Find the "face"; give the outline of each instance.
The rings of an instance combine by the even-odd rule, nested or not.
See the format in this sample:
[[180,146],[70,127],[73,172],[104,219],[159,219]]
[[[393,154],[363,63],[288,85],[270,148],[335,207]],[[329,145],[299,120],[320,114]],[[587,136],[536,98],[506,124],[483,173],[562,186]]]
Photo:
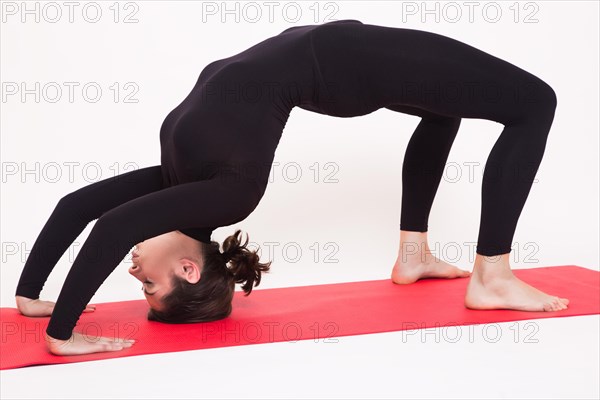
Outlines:
[[128,272],[142,283],[142,290],[151,308],[161,311],[161,298],[170,293],[172,289],[171,281],[173,273],[192,283],[197,283],[201,276],[201,258],[199,252],[198,242],[194,239],[185,235],[178,231],[174,231],[151,238],[137,244],[132,252],[132,263]]

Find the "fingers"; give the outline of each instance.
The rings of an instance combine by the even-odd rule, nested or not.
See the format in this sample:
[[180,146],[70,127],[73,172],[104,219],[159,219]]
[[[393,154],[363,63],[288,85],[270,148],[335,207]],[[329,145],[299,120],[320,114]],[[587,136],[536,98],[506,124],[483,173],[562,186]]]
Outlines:
[[105,351],[117,351],[129,348],[135,343],[134,339],[117,338],[103,337],[99,337],[94,339],[95,343],[95,347],[94,351],[98,352]]
[[101,337],[99,343],[101,347],[105,350],[102,351],[118,351],[130,347],[136,342],[132,339],[112,338]]
[[131,347],[136,341],[132,339],[117,338],[105,337],[87,337],[85,341],[87,342],[86,346],[81,350],[83,352],[80,354],[99,352],[106,352],[117,351],[125,349]]
[[126,343],[135,343],[135,340],[133,339],[117,338],[103,337],[99,337],[98,340],[100,342],[109,343],[107,342]]
[[108,342],[99,342],[100,351],[118,351],[127,348],[131,347],[134,343],[126,342],[116,342],[110,341]]
[[136,342],[135,339],[118,338],[115,338],[115,342],[116,341],[123,343],[130,343],[132,344]]
[[83,312],[91,312],[95,311],[96,307],[95,305],[87,305]]

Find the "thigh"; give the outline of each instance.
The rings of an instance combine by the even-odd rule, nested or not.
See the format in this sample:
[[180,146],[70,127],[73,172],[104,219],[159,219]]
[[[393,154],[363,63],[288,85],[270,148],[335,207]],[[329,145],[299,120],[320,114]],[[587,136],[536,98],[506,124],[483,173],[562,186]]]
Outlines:
[[402,113],[420,117],[424,119],[433,120],[453,118],[455,117],[449,117],[434,113],[430,111],[420,108],[403,104],[390,104],[385,106],[389,110]]
[[527,101],[530,86],[544,84],[537,77],[508,62],[460,41],[435,33],[413,29],[387,27],[367,24],[344,24],[335,26],[323,27],[315,34],[315,52],[324,80],[332,87],[339,89],[340,97],[331,101],[343,102],[344,98],[356,96],[366,100],[373,107],[386,107],[391,104],[412,106],[443,116],[488,119],[503,123],[515,118],[521,111],[518,104]]

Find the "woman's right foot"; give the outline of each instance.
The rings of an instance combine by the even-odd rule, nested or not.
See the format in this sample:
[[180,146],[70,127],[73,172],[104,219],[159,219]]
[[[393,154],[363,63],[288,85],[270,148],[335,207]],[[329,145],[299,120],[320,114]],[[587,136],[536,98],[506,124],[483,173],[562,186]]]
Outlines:
[[464,303],[467,308],[484,310],[491,309],[511,309],[525,311],[558,311],[568,308],[568,299],[547,294],[524,282],[515,276],[510,269],[509,260],[509,253],[499,256],[487,257],[477,254],[474,269],[469,280]]

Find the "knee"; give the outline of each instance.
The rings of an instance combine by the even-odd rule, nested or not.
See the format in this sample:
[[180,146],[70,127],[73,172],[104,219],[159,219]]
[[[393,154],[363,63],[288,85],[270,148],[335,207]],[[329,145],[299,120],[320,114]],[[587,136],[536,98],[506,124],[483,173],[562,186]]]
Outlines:
[[542,86],[542,90],[541,97],[543,98],[543,102],[546,108],[553,113],[554,113],[557,107],[557,96],[555,90],[551,86],[544,82]]
[[533,86],[529,102],[533,105],[537,111],[542,113],[552,118],[553,118],[555,111],[557,107],[557,95],[554,89],[548,84],[540,79],[536,79],[535,83]]

